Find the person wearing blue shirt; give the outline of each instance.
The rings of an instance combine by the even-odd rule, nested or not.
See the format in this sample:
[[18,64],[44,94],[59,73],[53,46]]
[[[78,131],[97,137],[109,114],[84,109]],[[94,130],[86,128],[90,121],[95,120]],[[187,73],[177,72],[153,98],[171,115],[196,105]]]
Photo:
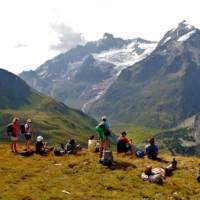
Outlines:
[[149,141],[149,145],[147,145],[145,149],[146,149],[146,154],[149,159],[157,159],[158,152],[158,148],[156,144],[155,146],[155,139],[153,138],[152,137]]

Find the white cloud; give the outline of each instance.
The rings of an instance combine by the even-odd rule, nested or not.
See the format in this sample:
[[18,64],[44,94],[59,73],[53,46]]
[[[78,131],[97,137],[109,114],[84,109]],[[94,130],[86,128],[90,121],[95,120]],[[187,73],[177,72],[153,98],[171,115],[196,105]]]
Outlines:
[[24,48],[28,47],[28,45],[21,43],[17,43],[19,44],[14,45],[14,48]]
[[75,45],[84,43],[84,39],[82,34],[74,31],[71,27],[68,26],[63,23],[53,23],[55,24],[51,24],[52,29],[57,33],[58,44],[52,44],[50,47],[51,50],[56,50],[62,52],[64,52],[71,48],[77,46]]

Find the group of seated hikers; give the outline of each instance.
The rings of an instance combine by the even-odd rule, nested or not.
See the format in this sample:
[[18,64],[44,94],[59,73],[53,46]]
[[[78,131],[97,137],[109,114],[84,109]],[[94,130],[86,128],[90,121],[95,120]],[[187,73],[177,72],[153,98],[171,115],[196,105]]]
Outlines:
[[[55,155],[58,156],[66,154],[75,154],[82,149],[80,145],[73,139],[68,140],[65,144],[60,144],[60,147],[55,148],[48,145],[47,144],[42,136],[36,136],[35,151],[33,151],[30,147],[31,140],[33,132],[31,125],[32,120],[28,118],[23,125],[19,125],[19,119],[15,117],[12,122],[7,128],[7,132],[11,139],[11,152],[17,152],[16,143],[19,137],[19,130],[21,130],[21,133],[24,134],[25,142],[26,147],[22,153],[22,154],[27,155],[34,153],[42,155],[46,155],[53,150]],[[91,152],[98,152],[100,156],[99,162],[105,164],[105,165],[112,164],[113,157],[110,148],[110,141],[113,136],[111,133],[110,126],[106,117],[104,115],[101,121],[96,127],[96,131],[98,134],[98,138],[97,140],[93,134],[88,141],[88,150]],[[158,148],[153,137],[149,140],[149,144],[145,146],[145,150],[139,149],[134,146],[132,139],[129,139],[126,132],[124,130],[117,139],[116,144],[117,151],[120,155],[121,153],[128,154],[134,154],[138,157],[143,157],[146,155],[148,159],[157,160],[158,158]],[[152,169],[152,166],[147,166],[141,176],[142,180],[149,180],[153,182],[158,182],[162,180],[166,176],[170,175],[174,169],[176,169],[177,162],[174,158],[172,162],[168,167],[156,168]]]
[[122,132],[120,136],[118,137],[117,142],[117,152],[120,153],[128,153],[132,154],[134,153],[139,157],[143,157],[145,154],[150,159],[156,160],[158,155],[158,148],[156,144],[155,145],[155,140],[156,139],[152,138],[149,140],[149,144],[145,146],[145,151],[144,151],[133,146],[133,144],[132,140],[127,137],[127,133],[126,132]]
[[[127,134],[124,130],[117,139],[117,153],[128,153],[132,154],[135,153],[138,157],[142,157],[146,154],[148,158],[153,159],[157,159],[158,152],[158,148],[155,144],[154,138],[151,138],[149,142],[144,151],[134,148],[132,140],[127,137]],[[98,134],[98,140],[96,140],[94,135],[91,136],[88,141],[88,148],[90,151],[99,152],[100,154],[100,159],[103,155],[103,151],[110,150],[110,141],[111,133],[110,126],[106,117],[107,116],[103,116],[101,122],[97,125],[96,130]],[[32,135],[33,135],[33,130],[31,126],[32,121],[29,117],[23,125],[19,125],[19,118],[15,117],[12,122],[7,126],[7,132],[11,139],[11,152],[17,152],[16,143],[19,137],[19,130],[24,135],[26,148],[23,150],[28,151],[32,151],[30,147]],[[77,145],[74,139],[70,139],[65,145],[61,144],[59,148],[57,148],[57,154],[59,150],[61,155],[65,153],[69,154],[74,153],[81,149],[80,145]],[[43,142],[43,136],[38,136],[36,140],[35,148],[35,152],[40,154],[44,154],[53,148],[48,147],[46,143]],[[56,153],[56,148],[55,151]]]
[[60,147],[58,147],[54,148],[54,154],[58,156],[66,154],[75,154],[80,151],[81,151],[82,147],[78,144],[77,145],[74,139],[70,139],[70,141],[69,139],[65,145],[62,143],[61,142]]

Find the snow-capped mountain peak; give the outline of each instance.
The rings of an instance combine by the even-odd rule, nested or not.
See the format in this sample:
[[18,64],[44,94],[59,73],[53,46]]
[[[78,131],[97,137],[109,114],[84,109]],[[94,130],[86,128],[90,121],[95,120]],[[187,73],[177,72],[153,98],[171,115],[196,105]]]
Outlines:
[[180,36],[182,37],[179,37],[177,41],[181,42],[185,41],[191,37],[196,31],[197,30],[191,30],[190,32],[186,33],[187,34]]
[[174,41],[182,42],[185,41],[191,37],[193,33],[195,33],[197,29],[186,21],[187,20],[183,20],[183,21],[179,23],[177,27],[172,29],[165,34],[163,38],[159,43],[159,46],[162,46],[169,42],[173,40]]
[[187,29],[188,30],[195,29],[195,27],[190,24],[190,23],[185,20],[184,20],[178,24],[177,29],[180,29],[178,30],[183,29]]

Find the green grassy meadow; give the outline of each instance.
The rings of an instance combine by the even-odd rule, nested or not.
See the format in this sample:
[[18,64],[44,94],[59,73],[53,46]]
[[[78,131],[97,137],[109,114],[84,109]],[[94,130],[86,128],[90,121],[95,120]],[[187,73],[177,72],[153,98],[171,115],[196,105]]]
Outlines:
[[[17,116],[20,120],[21,124],[25,123],[27,118],[32,118],[32,125],[34,133],[34,138],[39,135],[43,135],[45,139],[52,144],[55,144],[60,142],[64,142],[69,139],[73,138],[77,140],[82,144],[87,143],[87,140],[90,135],[95,134],[95,127],[97,123],[96,121],[81,112],[77,110],[71,109],[67,107],[63,104],[56,101],[52,99],[39,94],[40,93],[33,93],[30,98],[31,105],[21,107],[18,109],[0,109],[0,140],[4,142],[8,142],[9,138],[6,133],[6,128],[8,124],[12,121],[13,117]],[[23,135],[20,136],[23,138]]]
[[[200,189],[199,184],[195,179],[200,159],[195,157],[176,157],[178,164],[178,169],[174,171],[172,177],[167,177],[162,185],[156,184],[141,180],[140,175],[146,165],[150,164],[154,167],[160,167],[168,165],[171,161],[172,157],[164,154],[159,156],[163,159],[163,162],[153,161],[143,158],[136,158],[132,156],[114,154],[114,166],[109,168],[98,163],[98,154],[90,153],[85,150],[76,155],[66,155],[62,157],[56,157],[52,154],[45,156],[34,155],[29,157],[24,157],[11,153],[8,145],[0,144],[0,172],[1,176],[0,181],[0,199],[7,200],[63,200],[67,199],[76,200],[87,200],[91,199],[100,200],[106,199],[121,200],[127,200],[131,199],[138,200],[166,200],[170,199],[175,200],[179,199],[183,200],[187,199],[196,200],[200,199]],[[19,149],[23,148],[21,145]]]

